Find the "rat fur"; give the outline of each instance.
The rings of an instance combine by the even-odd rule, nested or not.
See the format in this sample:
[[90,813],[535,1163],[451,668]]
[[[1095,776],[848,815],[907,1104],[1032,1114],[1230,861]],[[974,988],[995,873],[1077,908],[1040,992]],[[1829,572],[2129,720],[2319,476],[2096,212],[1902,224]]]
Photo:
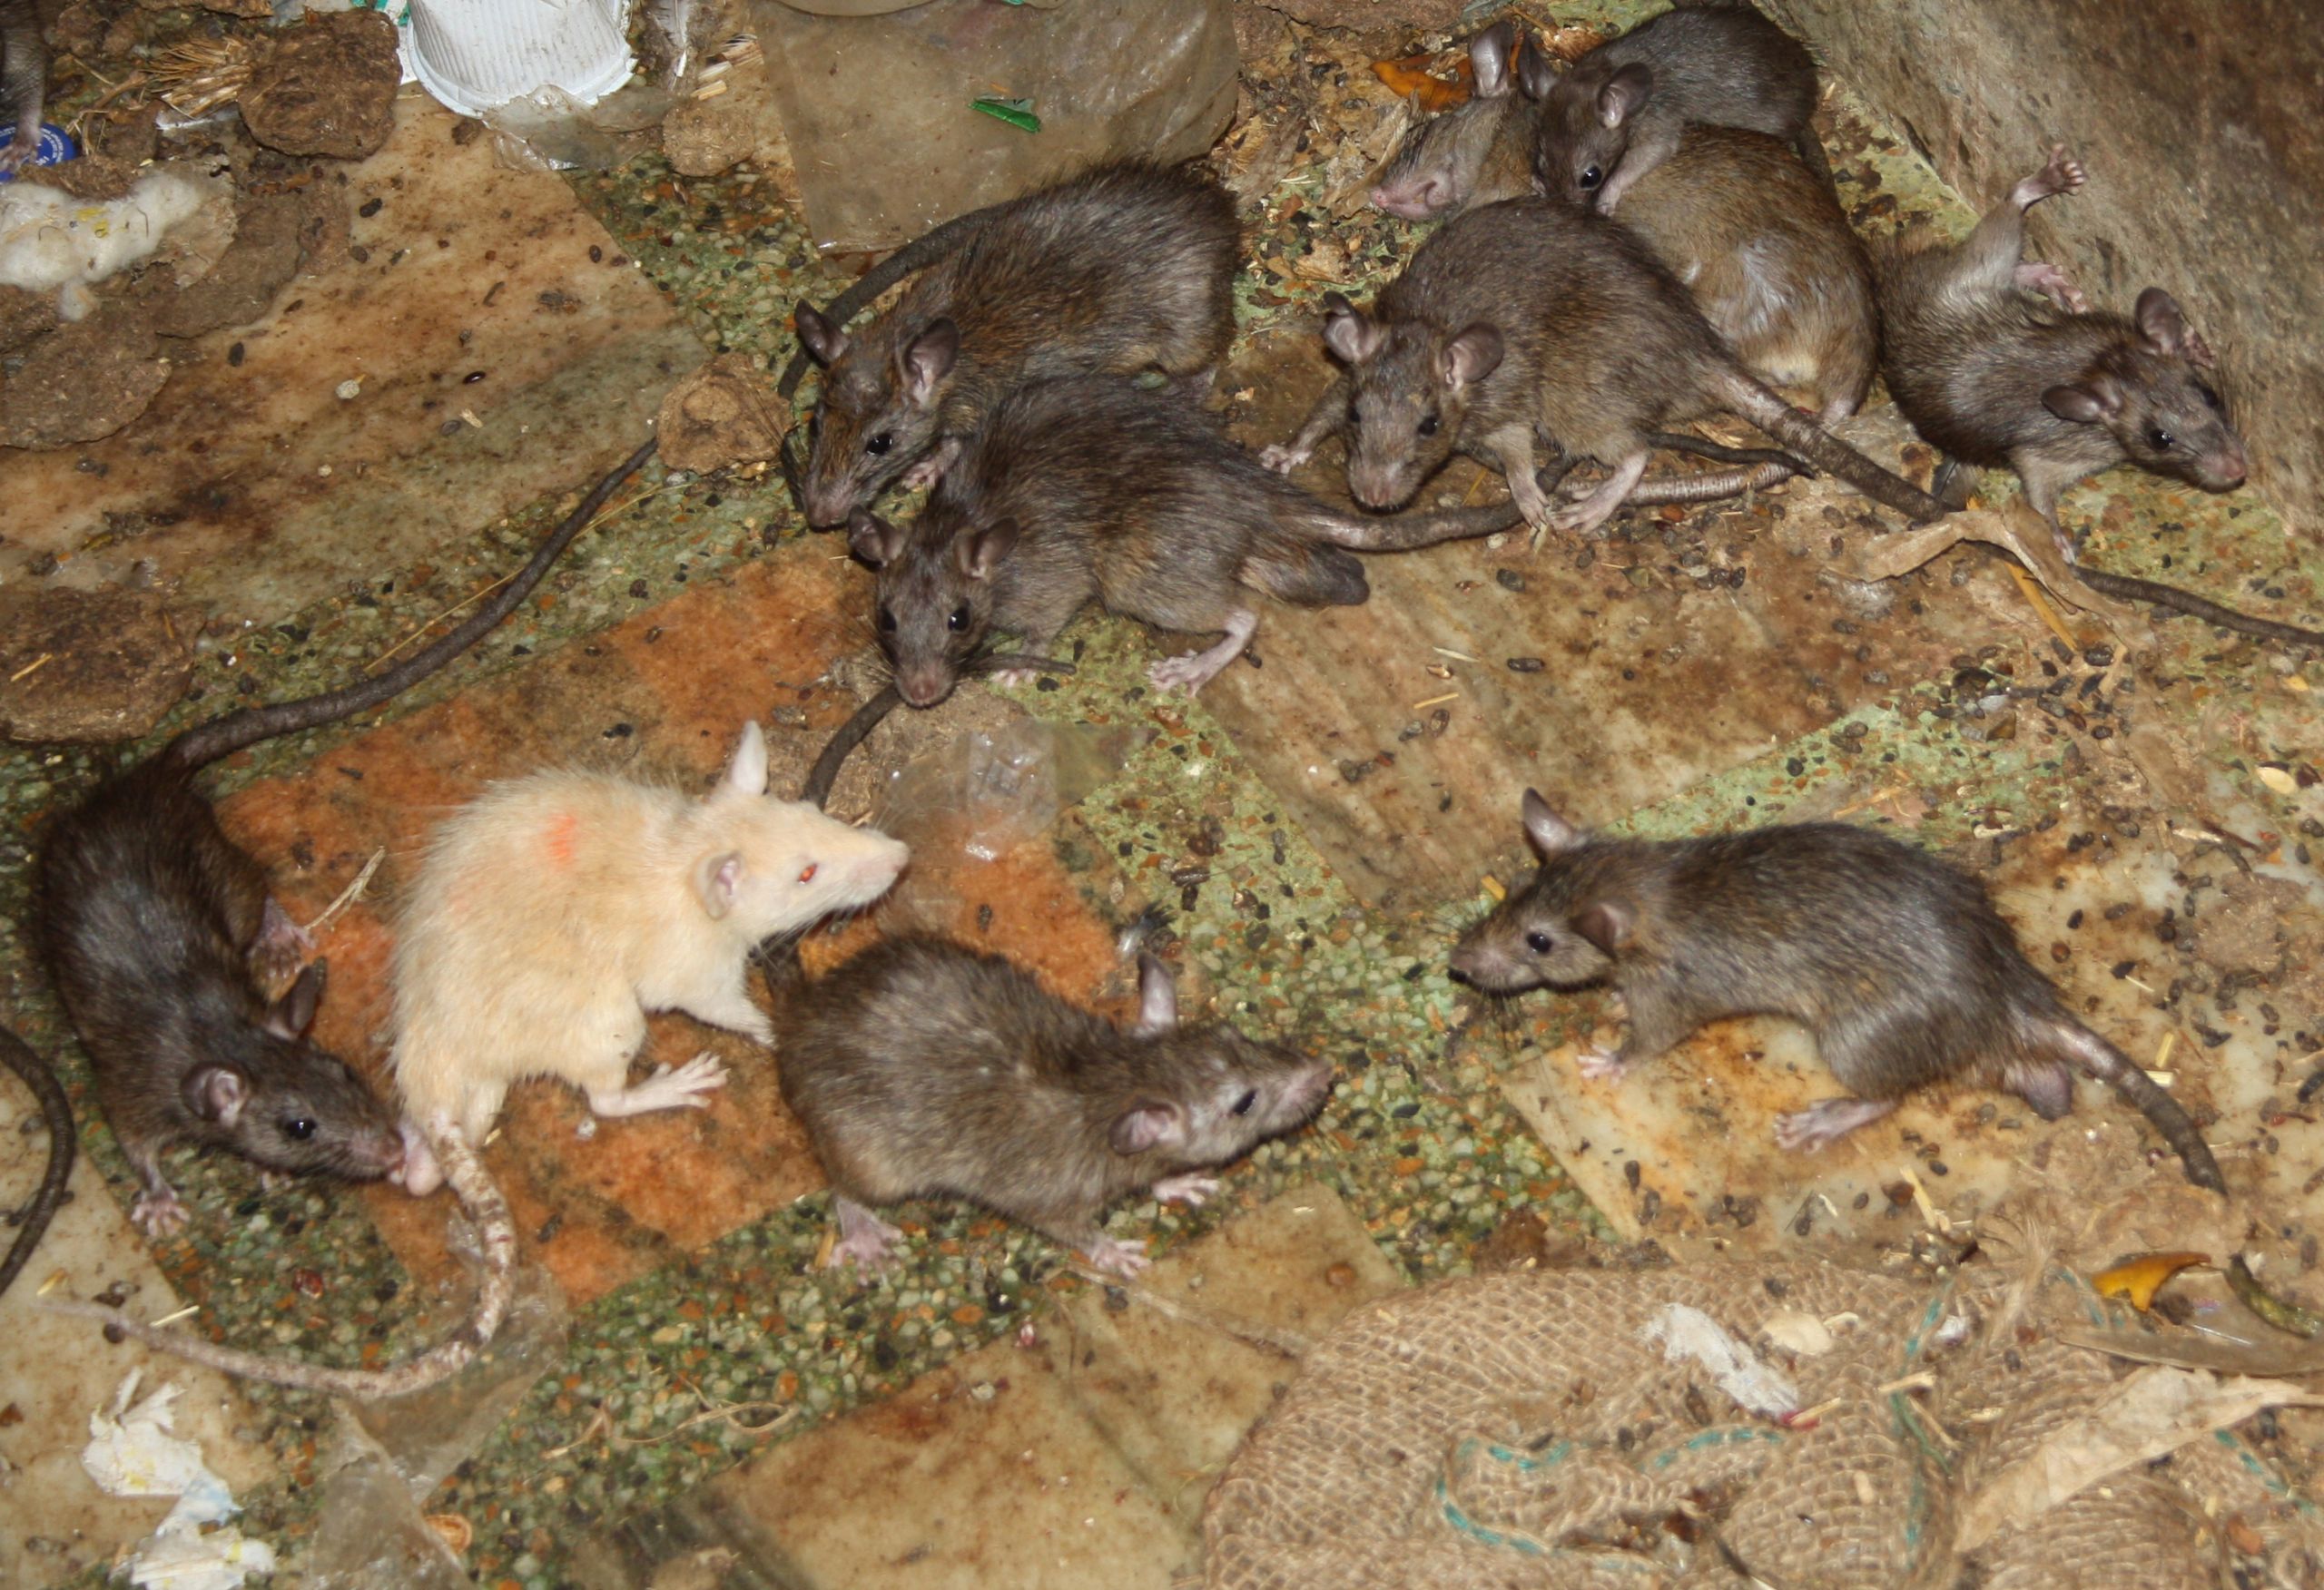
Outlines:
[[1819,96],[1814,62],[1805,47],[1748,5],[1734,2],[1679,5],[1591,50],[1560,75],[1541,51],[1528,52],[1520,62],[1519,79],[1527,95],[1540,102],[1532,166],[1540,191],[1610,214],[1630,189],[1676,152],[1685,126],[1702,123],[1756,131],[1789,143],[1816,179],[1830,187],[1829,164],[1809,123]]
[[2086,171],[2059,145],[2040,171],[2018,182],[1959,245],[1943,245],[1924,231],[1911,232],[1882,252],[1877,263],[1884,340],[1882,371],[1898,407],[1921,437],[1945,455],[1936,489],[1951,501],[1966,501],[1968,467],[2007,466],[2018,475],[2027,501],[2050,525],[2061,554],[2084,582],[2110,596],[2151,602],[2253,636],[2323,646],[2324,633],[2250,615],[2162,584],[2083,567],[2056,511],[2061,492],[2088,476],[2123,463],[2218,494],[2238,489],[2248,476],[2248,457],[2215,379],[2215,357],[2169,292],[2152,286],[2141,292],[2132,317],[2086,309],[2083,295],[2057,266],[2023,259],[2024,214],[2035,202],[2083,186]]
[[873,1269],[890,1261],[902,1234],[869,1206],[939,1194],[973,1202],[1040,1232],[1102,1270],[1128,1277],[1147,1268],[1143,1246],[1106,1236],[1098,1222],[1107,1205],[1141,1188],[1161,1200],[1199,1204],[1218,1184],[1202,1171],[1238,1158],[1261,1139],[1294,1129],[1319,1109],[1331,1085],[1329,1063],[1246,1037],[1222,1023],[1179,1028],[1170,974],[1152,957],[1141,957],[1140,1015],[1128,1031],[1056,997],[1013,963],[943,940],[917,937],[884,942],[794,993],[781,1049],[783,1094],[808,1133],[833,1188],[842,1238],[832,1257]]
[[367,682],[302,701],[237,712],[182,733],[153,758],[107,782],[50,827],[40,854],[35,928],[53,982],[90,1059],[99,1101],[142,1187],[132,1215],[148,1234],[163,1235],[184,1225],[184,1209],[162,1173],[159,1155],[178,1142],[228,1148],[268,1170],[375,1179],[396,1170],[406,1153],[392,1114],[361,1078],[307,1038],[323,989],[324,963],[309,964],[278,999],[261,986],[286,981],[312,945],[268,895],[265,869],[226,838],[193,779],[206,763],[271,737],[316,728],[376,707],[440,668],[498,623],[534,586],[616,487],[652,454],[650,441],[603,479],[490,601],[414,657]]
[[912,485],[940,475],[959,440],[979,427],[995,401],[1023,382],[1091,371],[1131,376],[1154,366],[1171,377],[1197,377],[1215,367],[1234,334],[1231,283],[1239,265],[1240,237],[1232,198],[1207,176],[1136,162],[1104,165],[1016,201],[969,231],[966,240],[930,265],[891,312],[852,337],[809,308],[794,317],[803,344],[825,371],[801,498],[810,524],[833,526],[922,455]]
[[2142,1113],[2183,1161],[2191,1182],[2223,1193],[2224,1182],[2203,1138],[2181,1107],[2136,1065],[2074,1017],[2053,985],[2031,965],[1978,881],[1925,852],[1870,830],[1837,823],[1783,825],[1701,839],[1654,842],[1590,836],[1561,818],[1531,790],[1521,803],[1525,830],[1541,862],[1533,878],[1464,935],[1451,961],[1456,977],[1493,994],[1608,982],[1626,1002],[1629,1026],[1618,1054],[1584,1056],[1585,1076],[1617,1080],[1626,1067],[1653,1059],[1709,1021],[1749,1014],[1783,1015],[1808,1028],[1827,1067],[1850,1094],[1778,1118],[1777,1138],[1786,1149],[1816,1149],[1890,1112],[1909,1093],[1936,1085],[1968,1084],[2014,1092],[2046,1120],[2068,1112],[2076,1067],[2106,1082]]
[[[755,722],[745,725],[731,765],[703,800],[608,775],[549,770],[495,785],[438,828],[411,890],[394,948],[393,1070],[408,1119],[449,1118],[470,1141],[482,1142],[513,1083],[534,1076],[556,1077],[584,1091],[596,1115],[612,1118],[676,1107],[705,1108],[725,1073],[708,1055],[633,1085],[627,1074],[651,1011],[674,1009],[767,1045],[774,1030],[745,992],[746,964],[760,943],[874,900],[897,877],[909,855],[901,842],[836,821],[810,806],[767,797],[768,762],[763,735]],[[435,1187],[438,1167],[416,1151],[404,1164],[404,1184],[417,1195]]]
[[[1025,652],[1039,656],[1088,602],[1169,631],[1225,633],[1212,648],[1154,663],[1148,672],[1157,687],[1196,691],[1244,652],[1259,621],[1248,594],[1260,591],[1297,605],[1361,604],[1369,591],[1360,563],[1325,542],[1336,534],[1384,546],[1398,526],[1332,509],[1237,448],[1181,388],[1146,389],[1113,377],[1085,377],[1024,387],[1002,399],[944,476],[918,520],[900,526],[859,509],[850,529],[853,550],[878,571],[877,630],[904,702],[928,708],[950,694],[964,660],[998,630],[1022,635]],[[1486,535],[1516,524],[1515,510],[1505,505],[1408,516],[1419,544],[1456,535]]]
[[0,174],[10,174],[29,162],[36,152],[43,114],[47,59],[38,15],[33,0],[0,0],[0,116],[8,115],[13,107],[13,142],[0,152]]
[[[1945,506],[1816,426],[1743,369],[1681,285],[1622,224],[1558,201],[1531,197],[1470,211],[1433,234],[1366,315],[1336,294],[1326,296],[1325,342],[1348,368],[1348,486],[1359,505],[1385,511],[1403,504],[1457,447],[1501,468],[1528,523],[1584,532],[1604,522],[1637,486],[1659,429],[1717,409],[1733,410],[1813,464],[1915,521],[1943,517]],[[1563,459],[1595,457],[1612,473],[1581,502],[1554,508],[1536,481],[1536,443],[1544,438]]]

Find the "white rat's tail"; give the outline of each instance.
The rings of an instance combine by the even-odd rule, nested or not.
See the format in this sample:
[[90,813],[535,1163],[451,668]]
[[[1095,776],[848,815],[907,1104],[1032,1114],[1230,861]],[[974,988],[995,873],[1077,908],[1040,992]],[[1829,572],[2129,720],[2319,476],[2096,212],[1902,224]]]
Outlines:
[[153,1347],[229,1374],[306,1390],[369,1400],[403,1395],[438,1382],[463,1367],[497,1335],[513,1298],[516,1239],[511,1214],[503,1195],[483,1168],[474,1149],[447,1115],[438,1114],[427,1124],[428,1141],[476,1233],[484,1262],[475,1314],[464,1330],[394,1369],[367,1371],[338,1369],[262,1356],[217,1345],[180,1331],[155,1329],[113,1308],[75,1300],[43,1301],[38,1305],[51,1311],[94,1320]]

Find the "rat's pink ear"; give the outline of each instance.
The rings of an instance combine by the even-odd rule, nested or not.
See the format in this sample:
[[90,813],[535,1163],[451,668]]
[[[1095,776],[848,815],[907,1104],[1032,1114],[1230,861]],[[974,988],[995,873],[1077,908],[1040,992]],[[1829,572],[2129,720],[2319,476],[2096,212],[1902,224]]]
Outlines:
[[195,1115],[222,1126],[232,1127],[237,1122],[249,1095],[248,1081],[238,1072],[221,1065],[202,1065],[187,1075],[182,1088],[185,1103]]
[[881,568],[897,557],[902,548],[904,537],[901,528],[860,505],[852,510],[848,520],[850,549],[873,569]]
[[1167,966],[1151,954],[1140,954],[1140,1009],[1132,1033],[1136,1035],[1148,1035],[1174,1029],[1177,1024],[1177,1010],[1174,979]]
[[1019,527],[1014,517],[1005,517],[986,528],[960,535],[955,542],[957,562],[964,576],[979,580],[988,580],[1015,547],[1019,536]]
[[959,350],[960,335],[956,323],[949,318],[939,318],[904,349],[901,359],[906,398],[916,407],[927,407],[932,400],[936,386],[953,369]]
[[1583,838],[1582,831],[1556,813],[1537,791],[1528,788],[1521,801],[1521,814],[1526,834],[1538,853],[1544,860],[1579,845]]
[[802,303],[795,310],[793,319],[802,345],[819,366],[827,368],[844,356],[850,341],[836,324],[810,306]]
[[1506,17],[1473,36],[1468,48],[1472,70],[1472,96],[1481,99],[1497,98],[1506,93],[1511,86],[1511,64],[1512,54],[1520,45],[1514,22]]
[[1576,931],[1608,956],[1614,956],[1630,942],[1633,924],[1630,911],[1619,902],[1601,900],[1593,902],[1575,916],[1573,925]]
[[2124,401],[2119,386],[2110,378],[2101,373],[2078,382],[2050,388],[2042,397],[2045,407],[2059,417],[2078,424],[2098,424],[2119,413]]
[[1158,1146],[1174,1145],[1183,1142],[1186,1134],[1183,1113],[1175,1104],[1149,1102],[1132,1106],[1115,1120],[1108,1137],[1114,1151],[1124,1155],[1138,1154]]
[[1597,104],[1600,122],[1609,129],[1618,128],[1645,104],[1651,93],[1654,79],[1651,70],[1641,63],[1634,62],[1620,67],[1599,92]]
[[1386,330],[1364,316],[1345,297],[1334,292],[1326,295],[1324,300],[1325,314],[1323,335],[1327,347],[1351,366],[1372,357],[1385,341]]
[[712,919],[722,919],[733,908],[744,870],[743,858],[737,852],[727,852],[705,858],[696,865],[693,880],[697,896],[706,913]]
[[263,1024],[266,1030],[280,1038],[294,1041],[304,1036],[316,1018],[326,979],[327,963],[320,958],[306,967],[291,987],[267,1010]]
[[763,731],[754,719],[744,725],[734,756],[722,780],[723,788],[731,792],[749,796],[763,795],[768,786],[768,755]]

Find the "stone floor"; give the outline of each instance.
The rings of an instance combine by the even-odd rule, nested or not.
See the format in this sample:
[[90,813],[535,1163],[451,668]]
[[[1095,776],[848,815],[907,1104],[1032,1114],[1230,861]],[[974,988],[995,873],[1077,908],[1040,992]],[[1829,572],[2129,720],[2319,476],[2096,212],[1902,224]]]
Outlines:
[[[655,1022],[646,1059],[717,1049],[734,1077],[713,1110],[586,1127],[579,1098],[547,1083],[518,1090],[487,1154],[524,1233],[526,1327],[448,1393],[350,1425],[317,1398],[223,1385],[34,1313],[31,1293],[52,1275],[83,1296],[121,1282],[149,1317],[192,1301],[213,1335],[340,1363],[396,1358],[461,1316],[467,1281],[444,1242],[448,1201],[310,1183],[268,1189],[239,1162],[180,1159],[191,1228],[150,1246],[127,1227],[128,1177],[19,931],[41,825],[108,765],[84,751],[0,751],[0,967],[11,1025],[59,1057],[84,1124],[74,1201],[0,1315],[18,1352],[0,1392],[0,1582],[87,1585],[162,1509],[97,1498],[77,1467],[87,1418],[133,1365],[189,1385],[204,1448],[296,1569],[372,1563],[358,1584],[1119,1586],[1193,1583],[1205,1486],[1315,1333],[1368,1296],[1468,1269],[1515,1214],[1572,1235],[1893,1258],[1919,1227],[1915,1198],[1970,1218],[2006,1189],[2146,1140],[2136,1118],[2090,1085],[2063,1124],[1974,1092],[1926,1098],[1810,1163],[1777,1154],[1771,1116],[1833,1089],[1797,1035],[1758,1023],[1717,1027],[1617,1092],[1574,1075],[1572,1053],[1608,1011],[1597,996],[1477,1003],[1443,975],[1451,936],[1523,871],[1515,802],[1531,782],[1583,820],[1664,835],[1815,815],[1879,823],[1973,865],[2089,1017],[2202,1112],[2235,1185],[2280,1215],[2269,1249],[2302,1289],[2323,1139],[2305,1086],[2324,1055],[2324,977],[2298,951],[2324,936],[2319,663],[2172,619],[2145,653],[2030,595],[2002,562],[1965,547],[1883,588],[1856,585],[1842,550],[1886,529],[1863,503],[1819,482],[1729,505],[1626,514],[1602,541],[1462,545],[1374,563],[1366,607],[1266,615],[1255,654],[1190,702],[1145,689],[1145,662],[1187,642],[1093,618],[1073,632],[1079,673],[1054,689],[974,689],[876,734],[833,800],[912,840],[912,876],[873,921],[808,946],[818,964],[907,920],[1005,949],[1069,996],[1127,1008],[1116,935],[1150,905],[1167,910],[1191,1004],[1334,1059],[1340,1080],[1320,1121],[1236,1169],[1207,1210],[1124,1205],[1109,1225],[1163,1258],[1143,1288],[1094,1287],[1044,1240],[966,1209],[910,1207],[908,1263],[874,1284],[822,1269],[830,1202],[763,1053],[675,1017]],[[0,458],[13,505],[0,575],[98,584],[144,557],[215,615],[188,721],[344,679],[487,584],[642,430],[661,389],[712,350],[786,358],[789,305],[834,288],[758,173],[681,182],[652,161],[572,181],[501,172],[424,100],[404,100],[396,140],[358,172],[364,250],[294,286],[265,324],[208,339],[154,414],[96,447]],[[868,583],[833,540],[804,533],[773,476],[676,477],[651,466],[520,616],[438,680],[346,731],[261,747],[210,775],[230,831],[270,864],[292,915],[310,918],[384,849],[372,890],[329,928],[324,1039],[361,1067],[381,1065],[388,925],[429,827],[489,780],[561,762],[700,785],[755,715],[791,782],[856,701]],[[1281,437],[1326,374],[1311,333],[1323,290],[1370,291],[1413,242],[1403,223],[1327,212],[1313,172],[1291,170],[1260,196],[1227,413],[1246,440]],[[2324,612],[2324,559],[2250,493],[2220,499],[2114,475],[2068,499],[2093,557],[2311,623]],[[1840,90],[1824,128],[1853,213],[1868,232],[1965,211]],[[1293,31],[1257,81],[1377,102],[1366,41]],[[1043,758],[1038,800],[996,803],[960,795],[977,736]],[[30,1188],[43,1149],[15,1088],[0,1089],[0,1206]],[[1882,402],[1847,431],[1875,455],[1928,467]],[[107,514],[148,515],[133,546],[91,534]],[[1262,91],[1262,118],[1319,113]],[[418,1481],[381,1485],[381,1450]]]

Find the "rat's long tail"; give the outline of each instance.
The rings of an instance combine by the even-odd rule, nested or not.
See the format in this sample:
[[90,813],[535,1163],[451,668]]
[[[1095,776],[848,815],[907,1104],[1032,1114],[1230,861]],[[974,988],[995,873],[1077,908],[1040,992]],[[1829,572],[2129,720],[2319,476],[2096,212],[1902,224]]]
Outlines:
[[44,1300],[37,1305],[51,1311],[94,1320],[153,1347],[229,1374],[297,1389],[369,1400],[402,1395],[438,1382],[466,1365],[496,1336],[513,1298],[516,1236],[508,1206],[466,1138],[446,1114],[437,1114],[428,1124],[428,1140],[477,1236],[485,1261],[475,1312],[461,1332],[395,1369],[369,1371],[338,1369],[259,1355],[217,1345],[181,1331],[157,1329],[113,1308],[74,1300]]
[[1823,471],[1841,479],[1870,497],[1918,523],[1942,518],[1949,512],[1944,503],[1891,472],[1826,430],[1738,367],[1725,371],[1721,384],[1728,407]]
[[652,457],[658,441],[651,437],[593,487],[574,512],[540,545],[528,563],[468,618],[405,662],[368,681],[303,700],[236,712],[181,734],[154,760],[190,770],[266,739],[332,722],[383,703],[444,666],[500,623],[526,597],[623,482]]
[[18,1232],[0,1267],[0,1294],[5,1294],[36,1247],[63,1199],[77,1147],[69,1098],[46,1059],[5,1028],[0,1028],[0,1058],[27,1085],[38,1102],[49,1136],[48,1163],[37,1192],[21,1212]]
[[2102,594],[2122,600],[2143,602],[2204,620],[2222,628],[2264,639],[2324,648],[2324,633],[2250,615],[2173,586],[2139,577],[2092,569],[2076,562],[2073,570],[2082,582]]

